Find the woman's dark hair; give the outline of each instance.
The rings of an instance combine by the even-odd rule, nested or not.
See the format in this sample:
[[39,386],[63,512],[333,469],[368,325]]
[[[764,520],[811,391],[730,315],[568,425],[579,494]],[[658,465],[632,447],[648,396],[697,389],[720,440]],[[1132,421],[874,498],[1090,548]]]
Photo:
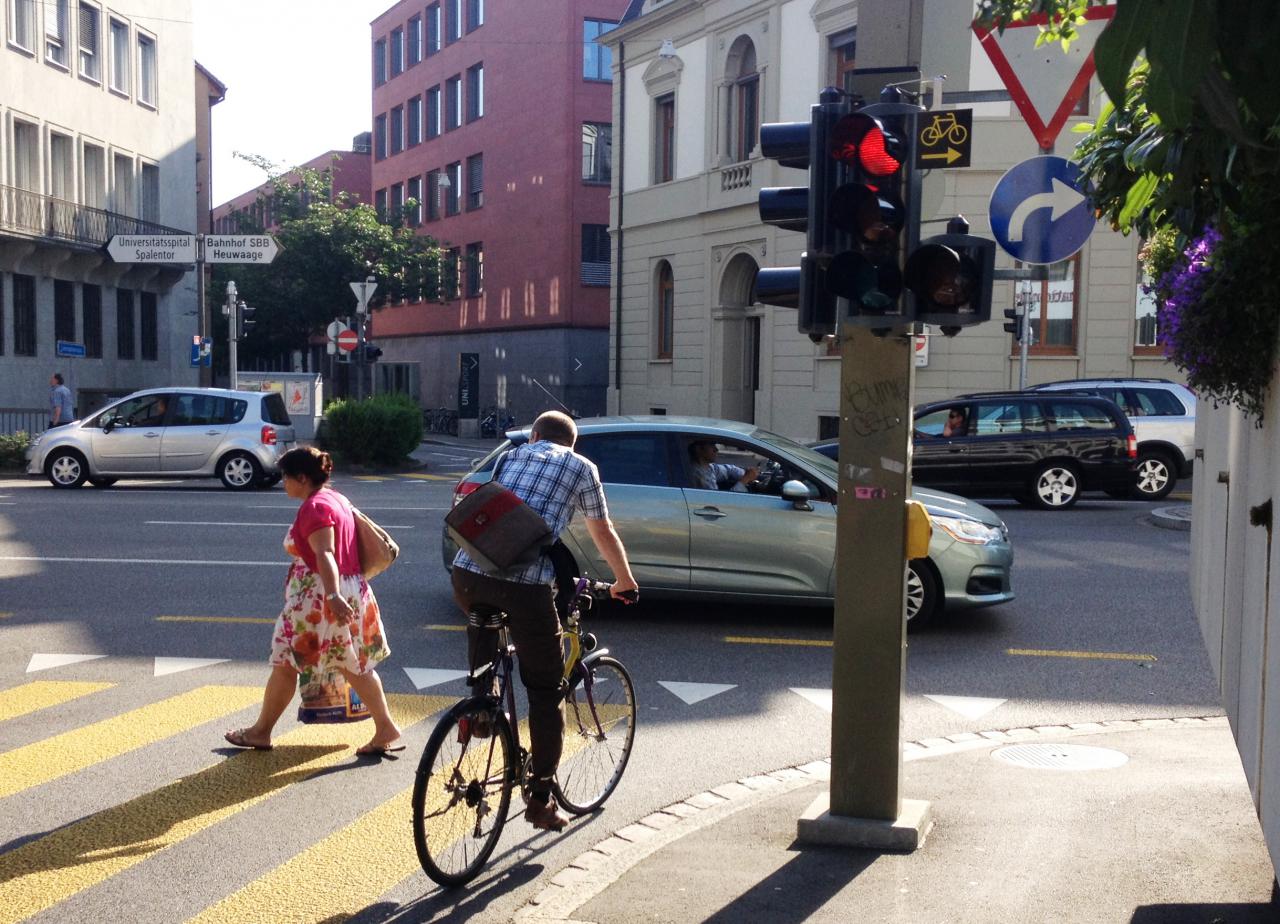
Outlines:
[[299,447],[285,453],[279,460],[278,464],[283,475],[293,478],[305,477],[310,483],[319,486],[326,483],[333,468],[332,460],[328,453],[312,447]]

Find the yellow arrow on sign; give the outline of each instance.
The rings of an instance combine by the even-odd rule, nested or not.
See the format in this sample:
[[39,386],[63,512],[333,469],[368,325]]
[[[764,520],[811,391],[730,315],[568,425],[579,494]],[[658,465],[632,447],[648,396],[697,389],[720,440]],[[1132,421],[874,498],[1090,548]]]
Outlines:
[[923,154],[919,155],[921,160],[940,159],[945,159],[948,165],[963,157],[963,153],[961,151],[948,147],[945,152]]

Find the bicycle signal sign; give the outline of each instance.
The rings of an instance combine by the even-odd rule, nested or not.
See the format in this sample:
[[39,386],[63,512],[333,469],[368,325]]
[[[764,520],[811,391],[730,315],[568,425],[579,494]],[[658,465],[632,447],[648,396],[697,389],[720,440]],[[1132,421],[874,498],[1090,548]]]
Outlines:
[[918,169],[958,168],[970,166],[972,138],[972,108],[921,113],[918,118],[914,165]]

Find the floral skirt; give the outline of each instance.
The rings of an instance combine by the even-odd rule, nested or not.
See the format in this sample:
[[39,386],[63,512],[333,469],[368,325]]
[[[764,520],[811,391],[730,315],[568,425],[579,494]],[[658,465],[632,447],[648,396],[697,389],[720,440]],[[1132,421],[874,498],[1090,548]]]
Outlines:
[[340,576],[339,592],[353,607],[354,615],[348,625],[341,625],[325,604],[321,578],[300,560],[295,560],[290,567],[285,587],[285,604],[276,622],[269,661],[270,665],[287,665],[301,672],[312,668],[324,672],[342,669],[354,674],[364,674],[390,655],[376,598],[362,575]]

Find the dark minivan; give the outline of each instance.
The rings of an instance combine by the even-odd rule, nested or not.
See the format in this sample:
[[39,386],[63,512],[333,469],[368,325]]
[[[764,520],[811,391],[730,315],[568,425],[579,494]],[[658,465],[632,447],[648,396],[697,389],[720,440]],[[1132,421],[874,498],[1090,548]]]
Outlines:
[[1041,509],[1062,510],[1074,505],[1083,491],[1124,491],[1134,483],[1137,448],[1133,429],[1123,411],[1109,399],[1071,394],[1000,392],[967,395],[923,405],[914,410],[913,482],[970,496],[1010,493],[1021,502]]

